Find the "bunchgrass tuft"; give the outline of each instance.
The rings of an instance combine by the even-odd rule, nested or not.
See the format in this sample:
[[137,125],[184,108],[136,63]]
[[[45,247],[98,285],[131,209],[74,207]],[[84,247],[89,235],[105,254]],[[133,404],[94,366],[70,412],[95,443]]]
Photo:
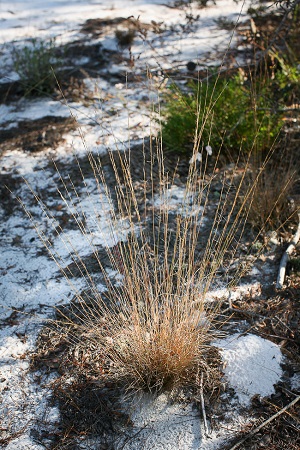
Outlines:
[[[58,319],[52,324],[72,345],[80,349],[72,354],[85,353],[83,368],[101,383],[112,383],[128,392],[147,391],[158,393],[164,390],[172,391],[185,386],[199,388],[199,380],[203,379],[204,391],[213,391],[220,381],[218,353],[212,345],[217,330],[216,319],[221,303],[207,302],[206,293],[218,281],[231,286],[238,281],[247,268],[242,260],[240,269],[229,275],[230,263],[237,259],[239,247],[251,216],[257,190],[265,183],[264,172],[275,149],[273,143],[281,125],[281,117],[272,114],[272,105],[268,96],[269,79],[262,85],[241,71],[227,79],[216,74],[192,86],[189,94],[182,93],[176,88],[172,95],[178,95],[167,105],[168,115],[158,139],[152,138],[140,148],[139,163],[137,168],[133,148],[111,150],[107,159],[87,152],[88,164],[73,160],[77,167],[77,177],[73,180],[57,167],[59,175],[58,192],[65,209],[80,232],[82,242],[78,247],[67,230],[59,222],[40,197],[28,186],[53,229],[51,237],[27,210],[43,243],[67,280],[75,297],[69,308],[58,310]],[[171,155],[163,152],[164,144],[180,153],[190,152],[182,167],[182,162],[170,164]],[[225,148],[236,161],[230,169],[219,167],[220,156]],[[273,200],[273,207],[262,218],[259,228],[264,229],[277,203]],[[261,159],[257,171],[252,168],[252,155]],[[85,284],[85,289],[78,288],[74,280],[79,277]],[[88,257],[80,251],[82,247],[89,249]],[[222,280],[218,280],[220,266],[223,274]]]
[[[215,283],[219,266],[225,267],[228,257],[232,258],[241,240],[247,217],[247,209],[252,187],[240,203],[241,190],[244,182],[244,174],[238,184],[234,183],[235,174],[222,173],[216,168],[217,161],[208,168],[209,153],[200,165],[197,160],[198,147],[194,147],[194,156],[186,167],[185,181],[179,184],[180,203],[174,207],[174,186],[177,179],[176,168],[167,170],[160,142],[151,143],[142,149],[143,168],[141,178],[134,175],[131,150],[123,152],[117,150],[110,153],[110,176],[100,157],[89,154],[90,173],[86,176],[78,162],[78,172],[81,179],[74,183],[60,175],[59,195],[87,244],[97,269],[93,271],[67,233],[57,222],[40,198],[34,193],[36,199],[53,227],[54,233],[71,258],[72,264],[62,256],[58,247],[51,242],[39,224],[35,223],[38,234],[69,283],[74,295],[74,300],[68,310],[59,309],[58,320],[53,324],[74,346],[86,347],[85,362],[94,361],[93,376],[104,382],[109,382],[122,387],[128,392],[147,391],[158,393],[164,390],[172,391],[185,386],[197,388],[201,376],[204,381],[204,389],[212,392],[220,381],[218,352],[211,345],[217,334],[215,320],[220,304],[206,302],[205,297],[211,285]],[[221,187],[221,199],[212,203],[212,185],[217,177]],[[92,208],[86,213],[81,202],[80,183]],[[78,291],[74,282],[74,275],[84,280],[87,288],[84,292]],[[89,191],[91,176],[97,191],[96,201]],[[101,246],[94,244],[95,235],[102,240]],[[99,274],[105,287],[99,288]],[[112,270],[115,278],[110,276]]]

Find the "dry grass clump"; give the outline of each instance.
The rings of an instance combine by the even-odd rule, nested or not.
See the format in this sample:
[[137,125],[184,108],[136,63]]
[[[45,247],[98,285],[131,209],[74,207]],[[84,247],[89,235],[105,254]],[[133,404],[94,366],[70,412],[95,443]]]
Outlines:
[[138,306],[131,301],[131,308],[126,307],[127,317],[122,314],[112,315],[104,319],[110,324],[110,331],[104,325],[93,332],[93,339],[101,347],[106,359],[104,370],[113,379],[126,385],[130,388],[152,391],[160,391],[164,389],[172,389],[174,386],[193,383],[193,378],[200,368],[205,369],[205,360],[206,348],[211,338],[208,325],[204,323],[200,311],[196,311],[191,307],[184,305],[185,299],[181,297],[170,303],[161,304],[161,300],[157,298],[148,298],[146,300],[147,305]]
[[96,322],[92,324],[95,329],[91,330],[91,324],[86,326],[81,338],[89,340],[102,358],[98,361],[99,375],[105,380],[113,381],[118,386],[123,386],[136,391],[141,389],[146,391],[155,392],[184,385],[192,386],[194,378],[198,370],[207,371],[205,363],[208,352],[208,346],[211,336],[208,332],[208,327],[201,328],[191,321],[187,321],[187,318],[171,317],[168,310],[166,317],[159,319],[160,313],[152,311],[152,318],[149,311],[147,319],[142,319],[135,312],[131,310],[132,318],[117,318],[113,315],[105,317],[102,324]]
[[[61,177],[59,191],[61,198],[90,248],[93,266],[97,273],[92,273],[86,258],[82,256],[66,230],[59,226],[40,198],[35,193],[35,198],[53,226],[56,237],[68,251],[72,262],[67,262],[57,246],[52,243],[39,224],[35,223],[39,235],[51,255],[70,284],[76,299],[71,308],[72,314],[65,314],[64,320],[57,323],[72,342],[93,343],[93,351],[98,354],[96,371],[101,379],[109,380],[130,390],[145,390],[153,392],[184,386],[197,386],[201,373],[204,379],[204,389],[212,388],[216,365],[212,360],[220,362],[216,352],[212,352],[210,343],[215,336],[215,307],[205,303],[205,295],[233,240],[238,245],[241,227],[244,220],[243,206],[236,213],[235,208],[241,187],[236,188],[233,199],[227,174],[223,181],[222,198],[210,218],[211,224],[202,236],[203,225],[207,219],[211,183],[215,177],[205,174],[209,157],[199,165],[196,160],[188,166],[185,185],[180,188],[181,200],[174,210],[173,202],[174,193],[171,188],[176,180],[176,171],[166,170],[160,144],[143,149],[144,170],[138,182],[131,169],[131,152],[115,152],[110,155],[110,168],[102,165],[101,159],[89,154],[89,160],[94,184],[97,188],[97,195],[93,197],[87,187],[91,181],[79,165],[76,184]],[[81,183],[90,204],[96,203],[88,212],[83,210],[78,187]],[[75,286],[74,277],[80,277],[88,285],[89,295],[83,295]],[[93,243],[95,235],[101,236],[102,246]],[[106,287],[99,290],[99,276]]]
[[263,173],[257,186],[253,194],[251,208],[249,217],[249,221],[256,229],[272,230],[276,230],[284,223],[293,216],[296,211],[293,211],[288,201],[288,196],[295,184],[295,180],[296,176],[295,172],[289,171],[282,174],[280,169],[280,177],[275,176],[278,170],[270,173],[266,172]]
[[288,221],[297,215],[298,209],[293,200],[290,196],[293,192],[298,178],[297,169],[297,164],[289,154],[289,147],[282,149],[278,148],[268,156],[263,163],[262,157],[257,158],[253,158],[251,170],[245,179],[245,192],[249,192],[249,187],[253,186],[252,192],[250,198],[250,206],[249,210],[248,221],[255,229],[263,231],[276,230],[280,228]]
[[[144,145],[141,149],[142,164],[136,166],[131,149],[126,151],[116,150],[109,154],[109,164],[103,164],[103,159],[91,153],[84,168],[79,161],[75,180],[60,174],[58,193],[66,211],[81,234],[81,239],[89,249],[89,256],[83,255],[68,231],[58,223],[43,201],[33,192],[36,200],[53,228],[52,239],[28,212],[43,243],[69,283],[75,297],[70,313],[60,323],[64,334],[67,326],[69,340],[89,345],[97,355],[96,374],[99,378],[122,386],[129,391],[144,390],[154,392],[185,386],[199,386],[199,377],[203,378],[204,390],[211,388],[216,377],[217,354],[212,359],[211,343],[215,336],[215,316],[218,308],[204,301],[206,293],[214,281],[221,264],[226,275],[226,258],[234,259],[248,219],[255,189],[259,185],[266,162],[254,173],[252,182],[245,191],[245,182],[250,166],[250,155],[236,184],[236,170],[240,163],[230,173],[225,170],[219,175],[219,200],[214,200],[211,192],[217,173],[218,156],[211,162],[211,149],[209,144],[205,155],[201,147],[203,126],[196,126],[192,156],[187,166],[183,182],[177,175],[177,170],[169,168],[160,142],[150,141],[149,146]],[[84,295],[73,280],[77,277],[84,281],[89,293]],[[236,273],[227,282],[237,281],[240,275]],[[206,123],[209,117],[202,117],[199,112],[199,121]],[[93,259],[92,269],[88,259]]]
[[[195,250],[202,217],[199,207],[203,194],[201,182],[197,189],[191,184],[194,173],[189,174],[183,205],[171,226],[171,214],[169,208],[168,175],[164,173],[163,161],[161,155],[156,155],[159,167],[156,175],[150,175],[150,179],[144,180],[145,186],[144,194],[143,217],[136,196],[134,186],[126,157],[120,157],[119,169],[112,158],[117,184],[115,189],[117,209],[117,215],[128,221],[130,231],[126,243],[120,242],[111,248],[106,249],[113,269],[119,272],[122,278],[121,285],[116,289],[106,277],[107,290],[106,301],[96,296],[97,307],[93,308],[93,318],[89,309],[82,325],[89,334],[89,339],[93,339],[104,358],[104,374],[130,388],[156,391],[184,384],[193,384],[193,379],[200,368],[204,371],[206,348],[212,337],[210,332],[211,326],[208,312],[204,312],[203,293],[203,283],[199,284],[196,266]],[[96,173],[102,173],[95,160],[90,159]],[[191,214],[188,198],[194,197]],[[154,209],[153,200],[157,194],[156,200],[160,206]],[[99,265],[104,273],[105,269],[99,259]],[[150,199],[147,204],[147,193],[150,189]]]

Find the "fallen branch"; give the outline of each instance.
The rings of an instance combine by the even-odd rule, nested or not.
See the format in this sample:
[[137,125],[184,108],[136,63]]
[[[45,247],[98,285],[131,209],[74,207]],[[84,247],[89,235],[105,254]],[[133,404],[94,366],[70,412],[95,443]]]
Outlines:
[[272,416],[257,427],[253,430],[246,436],[232,447],[228,450],[235,450],[241,446],[245,441],[252,437],[264,427],[281,415],[287,410],[296,404],[300,399],[300,395],[298,395],[295,399],[279,411]]
[[291,242],[284,253],[281,259],[280,263],[278,276],[277,278],[276,289],[282,289],[285,277],[286,269],[287,264],[290,256],[294,250],[300,238],[300,214],[298,214],[299,220],[298,226],[295,234]]
[[204,424],[205,435],[208,436],[209,436],[209,430],[206,415],[204,398],[203,391],[203,373],[201,373],[200,390],[200,396],[202,412]]

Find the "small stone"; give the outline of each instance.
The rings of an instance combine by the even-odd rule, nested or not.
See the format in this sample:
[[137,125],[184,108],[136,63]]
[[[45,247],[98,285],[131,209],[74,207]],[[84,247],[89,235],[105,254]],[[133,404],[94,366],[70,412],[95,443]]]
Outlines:
[[186,66],[188,71],[192,71],[191,72],[195,70],[197,66],[193,61],[189,61]]

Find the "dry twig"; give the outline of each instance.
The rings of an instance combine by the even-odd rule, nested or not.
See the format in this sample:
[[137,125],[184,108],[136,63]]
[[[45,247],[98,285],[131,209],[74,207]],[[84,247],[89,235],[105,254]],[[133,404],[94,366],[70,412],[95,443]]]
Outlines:
[[203,392],[203,373],[201,373],[200,390],[200,396],[202,412],[204,424],[205,435],[207,436],[209,435],[209,431],[206,414],[205,407],[204,397]]
[[252,437],[257,433],[263,428],[271,422],[281,415],[286,411],[297,403],[300,399],[300,395],[298,395],[295,399],[283,408],[261,424],[250,432],[250,433],[228,450],[235,450],[239,448],[245,441]]

